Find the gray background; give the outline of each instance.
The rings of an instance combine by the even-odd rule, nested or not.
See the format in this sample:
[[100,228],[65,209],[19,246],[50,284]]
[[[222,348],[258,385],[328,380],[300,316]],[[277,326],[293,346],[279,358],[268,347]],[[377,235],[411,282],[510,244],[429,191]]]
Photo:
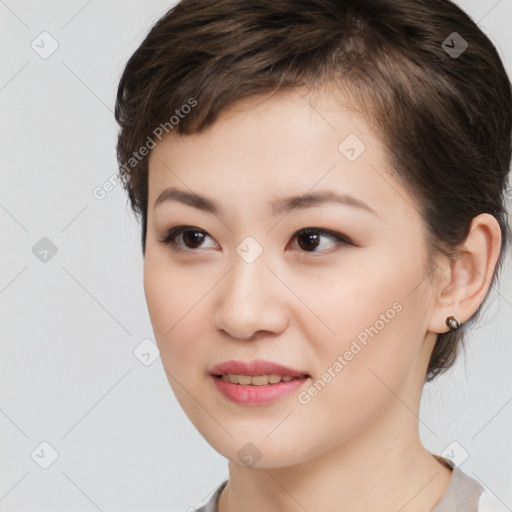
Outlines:
[[[173,395],[158,357],[147,367],[133,353],[144,339],[154,339],[142,287],[142,257],[139,245],[140,231],[120,185],[115,186],[100,200],[93,197],[94,188],[102,186],[117,173],[115,154],[117,128],[113,115],[116,86],[123,66],[151,26],[173,3],[165,1],[88,0],[31,2],[10,0],[0,2],[0,104],[1,156],[0,219],[2,230],[0,273],[1,377],[0,417],[2,460],[0,467],[0,511],[183,511],[203,503],[211,492],[228,474],[227,461],[203,440],[183,412]],[[512,267],[509,253],[498,289],[493,292],[478,328],[471,333],[466,359],[461,358],[454,369],[425,388],[420,417],[421,437],[429,450],[463,460],[460,467],[499,497],[505,506],[512,507],[512,377],[509,369],[512,358]],[[497,46],[510,74],[512,70],[512,0],[458,2],[478,23]],[[45,59],[30,46],[35,39],[39,52],[51,50],[50,36],[38,36],[46,30],[59,45],[56,51]],[[59,456],[46,470],[41,467],[52,462],[52,448]],[[49,244],[58,250],[53,256]]]

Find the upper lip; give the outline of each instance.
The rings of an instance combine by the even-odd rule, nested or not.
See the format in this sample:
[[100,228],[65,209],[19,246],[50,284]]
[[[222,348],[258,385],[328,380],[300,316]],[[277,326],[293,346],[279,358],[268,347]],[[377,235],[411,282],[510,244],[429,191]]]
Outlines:
[[211,373],[215,375],[229,374],[233,374],[253,376],[269,374],[275,374],[283,376],[288,376],[297,377],[308,376],[307,372],[286,367],[280,364],[265,360],[256,359],[248,362],[241,361],[229,360],[216,365],[211,369]]

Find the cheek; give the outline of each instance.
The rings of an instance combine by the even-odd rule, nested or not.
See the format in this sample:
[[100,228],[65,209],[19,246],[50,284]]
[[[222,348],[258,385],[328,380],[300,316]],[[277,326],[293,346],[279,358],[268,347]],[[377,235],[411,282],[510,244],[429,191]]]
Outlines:
[[418,264],[397,263],[389,257],[387,265],[382,259],[379,265],[366,265],[360,261],[360,267],[364,272],[341,272],[333,274],[330,282],[321,286],[321,292],[307,294],[309,308],[318,314],[321,320],[306,315],[300,327],[307,334],[317,356],[316,378],[321,380],[312,402],[322,395],[319,401],[325,400],[361,411],[393,396],[391,389],[396,390],[411,377],[411,372],[416,371],[416,365],[422,349],[422,307],[417,296],[422,292],[410,293],[423,277]]
[[178,369],[181,362],[187,363],[199,349],[198,345],[201,339],[201,333],[205,327],[204,322],[197,321],[198,315],[205,314],[201,312],[204,302],[200,300],[211,286],[208,282],[197,278],[197,273],[191,281],[190,272],[181,272],[177,269],[167,264],[156,265],[149,261],[144,266],[144,290],[149,313],[153,329],[165,368],[169,370],[173,368]]
[[203,345],[209,341],[204,335],[211,312],[206,311],[207,297],[202,298],[212,286],[208,279],[202,281],[197,275],[179,271],[166,265],[157,266],[147,264],[144,273],[144,286],[147,303],[156,343],[160,351],[161,362],[170,386],[178,402],[187,415],[199,423],[202,417],[196,401],[200,397],[204,398],[203,387],[205,383],[206,362],[208,347]]

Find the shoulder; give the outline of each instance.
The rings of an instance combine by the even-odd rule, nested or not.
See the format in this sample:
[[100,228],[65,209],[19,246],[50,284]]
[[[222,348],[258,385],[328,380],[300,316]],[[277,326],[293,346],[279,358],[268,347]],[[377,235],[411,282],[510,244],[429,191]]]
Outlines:
[[198,508],[191,508],[190,511],[193,512],[218,512],[218,503],[220,495],[222,491],[229,481],[226,479],[216,488],[206,503]]
[[464,510],[468,509],[478,512],[511,512],[509,508],[494,494],[488,490],[475,479],[463,471],[451,460],[445,457],[438,456],[434,455],[440,462],[444,462],[452,467],[453,471],[451,480],[441,500],[431,512],[443,512],[447,510]]
[[507,512],[509,509],[497,498],[492,494],[484,490],[480,497],[478,504],[477,512]]

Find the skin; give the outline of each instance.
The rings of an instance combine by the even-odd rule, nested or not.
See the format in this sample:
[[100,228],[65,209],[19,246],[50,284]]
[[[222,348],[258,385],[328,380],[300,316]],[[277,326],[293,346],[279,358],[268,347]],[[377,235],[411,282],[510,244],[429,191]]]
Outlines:
[[[427,274],[423,223],[415,200],[391,176],[384,146],[345,96],[325,94],[313,99],[296,91],[248,98],[233,105],[205,132],[180,138],[172,134],[160,141],[150,154],[148,228],[144,266],[144,289],[151,321],[168,380],[182,408],[206,441],[229,461],[230,480],[219,501],[219,512],[293,511],[416,512],[431,510],[443,495],[453,473],[422,445],[419,437],[418,412],[427,364],[438,333],[447,332],[446,317],[453,314],[461,323],[471,316],[485,297],[499,253],[500,231],[495,217],[483,214],[475,218],[458,260],[438,257],[436,274]],[[267,405],[238,405],[221,396],[208,373],[216,363],[231,359],[269,359],[306,372],[312,377],[300,391],[317,381],[365,328],[371,326],[397,302],[403,307],[308,404],[299,403],[296,393]],[[269,209],[271,200],[328,189],[351,194],[371,207],[375,214],[348,205],[325,204],[275,217]],[[218,216],[172,200],[154,206],[157,196],[169,186],[217,200],[225,211]],[[170,228],[186,224],[207,233],[202,242],[178,235],[174,242],[183,252],[174,252],[161,241]],[[294,233],[305,227],[329,229],[351,239],[357,246],[338,244],[325,233],[317,242]],[[367,147],[355,161],[349,161],[338,149],[339,143],[353,132]],[[250,265],[236,253],[237,246],[249,235],[257,240],[264,252]],[[237,453],[250,440],[262,455],[253,467],[244,465]]]

